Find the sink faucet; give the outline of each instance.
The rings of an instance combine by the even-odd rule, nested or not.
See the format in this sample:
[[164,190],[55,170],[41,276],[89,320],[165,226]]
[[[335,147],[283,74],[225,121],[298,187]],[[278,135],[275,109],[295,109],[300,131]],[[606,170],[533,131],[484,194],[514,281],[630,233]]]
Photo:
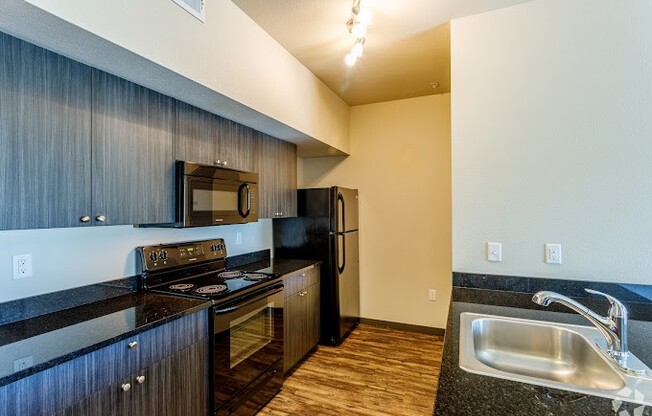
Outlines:
[[629,368],[626,361],[629,354],[627,337],[628,315],[626,307],[617,299],[607,294],[589,289],[584,289],[589,293],[604,296],[610,303],[610,308],[606,317],[602,317],[590,309],[576,301],[566,296],[550,291],[541,291],[534,294],[532,301],[538,304],[546,307],[553,303],[559,303],[575,311],[587,319],[597,328],[607,341],[607,354],[618,363],[622,369],[628,372],[638,373],[638,370]]

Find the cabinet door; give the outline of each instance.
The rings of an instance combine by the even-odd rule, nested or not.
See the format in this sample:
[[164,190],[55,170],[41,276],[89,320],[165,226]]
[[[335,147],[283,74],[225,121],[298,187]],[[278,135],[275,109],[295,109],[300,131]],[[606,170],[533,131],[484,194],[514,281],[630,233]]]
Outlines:
[[305,336],[307,309],[307,305],[301,291],[290,296],[285,300],[284,317],[284,373],[286,373],[298,362],[305,353]]
[[212,165],[217,160],[216,155],[216,142],[218,123],[218,117],[212,114],[182,102],[177,102],[176,109],[176,131],[174,157],[178,160],[191,161],[199,163]]
[[278,148],[277,178],[278,186],[277,191],[278,193],[277,200],[279,217],[297,217],[297,166],[296,145],[291,143],[278,140]]
[[274,218],[278,216],[278,194],[279,182],[277,165],[279,162],[278,157],[280,144],[278,140],[262,133],[258,132],[258,148],[259,158],[258,162],[259,182],[259,218]]
[[246,171],[256,171],[256,163],[255,158],[257,147],[257,142],[256,131],[250,128],[229,120],[219,118],[216,145],[216,159],[226,163],[225,167]]
[[[207,416],[209,406],[209,361],[208,357],[209,349],[209,339],[205,338],[204,340],[180,351],[154,364],[134,377],[133,392],[132,398],[133,402],[132,410],[134,415],[179,416]],[[138,377],[144,377],[142,383],[138,382]]]
[[170,98],[127,81],[97,70],[93,70],[93,123],[92,127],[93,153],[93,221],[99,225],[165,223],[173,221],[173,171],[174,101]]
[[87,397],[62,411],[56,413],[56,416],[98,416],[102,415],[119,416],[130,416],[134,414],[132,407],[132,391],[123,391],[121,386],[131,382],[131,377],[116,384],[103,389]]
[[90,111],[91,92],[90,87],[91,68],[0,32],[0,179],[0,230],[11,229],[27,229],[53,227],[67,227],[83,225],[79,218],[90,213],[91,184],[90,179],[91,124]]
[[259,133],[259,142],[258,147],[259,159],[258,164],[260,177],[259,190],[260,195],[259,200],[260,205],[259,218],[273,218],[297,216],[296,188],[297,189],[296,145],[276,139],[265,134]]

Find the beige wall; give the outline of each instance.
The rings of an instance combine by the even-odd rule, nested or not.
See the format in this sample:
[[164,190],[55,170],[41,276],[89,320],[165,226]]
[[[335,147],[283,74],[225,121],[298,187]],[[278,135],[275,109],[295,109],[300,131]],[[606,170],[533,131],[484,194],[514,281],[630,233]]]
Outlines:
[[[450,94],[444,94],[352,107],[351,115],[351,155],[347,158],[300,159],[298,170],[300,188],[337,185],[359,189],[360,233],[361,315],[366,318],[445,328],[451,288],[451,203],[450,152]],[[428,289],[437,289],[438,300],[434,303],[428,300]]]
[[[453,231],[454,271],[641,283],[652,283],[652,65],[652,4],[647,0],[539,0],[508,8],[456,20],[451,23],[452,79]],[[562,243],[562,266],[544,263],[544,243]],[[503,242],[503,263],[490,263],[486,259],[486,241]]]

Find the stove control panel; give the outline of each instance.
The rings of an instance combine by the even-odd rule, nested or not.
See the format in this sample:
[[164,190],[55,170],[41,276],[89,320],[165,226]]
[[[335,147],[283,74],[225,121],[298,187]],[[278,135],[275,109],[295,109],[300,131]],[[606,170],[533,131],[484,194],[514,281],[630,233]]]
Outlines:
[[139,261],[140,272],[162,270],[214,260],[222,260],[227,257],[226,247],[223,239],[214,239],[210,240],[206,240],[138,247],[137,250]]

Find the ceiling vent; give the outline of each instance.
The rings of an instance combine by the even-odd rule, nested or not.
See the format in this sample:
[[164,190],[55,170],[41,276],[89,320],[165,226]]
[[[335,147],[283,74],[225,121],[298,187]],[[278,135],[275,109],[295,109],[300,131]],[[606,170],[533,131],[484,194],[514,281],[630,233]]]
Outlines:
[[203,23],[205,20],[205,0],[172,0]]

